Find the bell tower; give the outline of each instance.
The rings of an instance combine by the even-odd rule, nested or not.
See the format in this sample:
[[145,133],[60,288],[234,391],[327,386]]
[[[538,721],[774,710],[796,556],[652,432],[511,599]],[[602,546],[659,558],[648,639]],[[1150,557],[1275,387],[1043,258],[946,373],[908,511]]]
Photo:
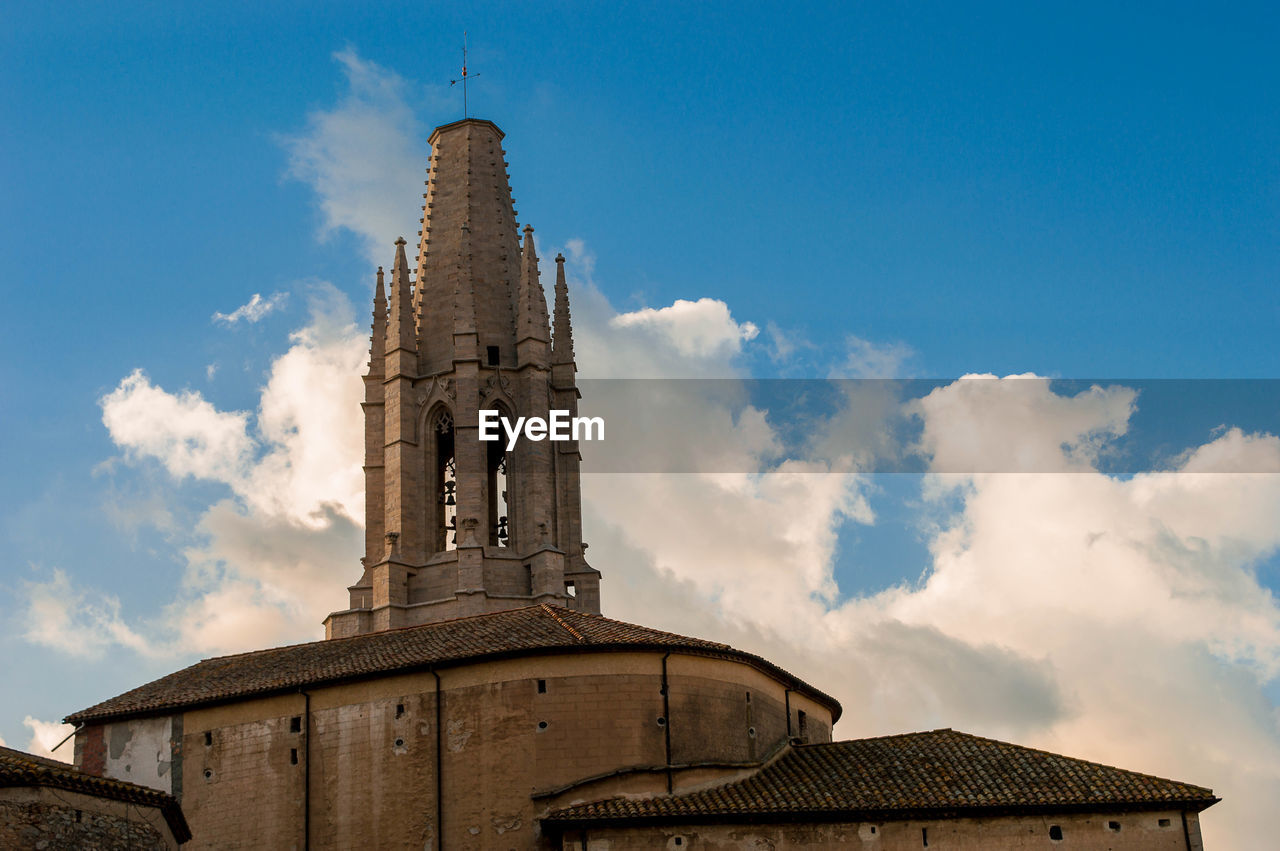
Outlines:
[[599,613],[599,573],[585,561],[581,522],[580,455],[576,441],[520,441],[508,452],[505,441],[479,440],[479,411],[497,409],[503,417],[546,417],[553,408],[577,416],[576,369],[563,256],[557,256],[553,335],[531,226],[518,230],[499,127],[486,120],[467,119],[438,127],[430,137],[431,153],[414,275],[410,270],[404,238],[397,239],[389,283],[381,266],[376,277],[369,368],[364,378],[366,529],[362,576],[350,589],[350,607],[325,618],[326,637],[335,638],[544,603]]

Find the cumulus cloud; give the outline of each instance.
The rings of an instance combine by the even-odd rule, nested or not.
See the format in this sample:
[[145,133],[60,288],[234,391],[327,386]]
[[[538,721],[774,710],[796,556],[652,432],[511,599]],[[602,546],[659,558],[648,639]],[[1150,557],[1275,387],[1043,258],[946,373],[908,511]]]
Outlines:
[[[876,343],[851,334],[845,337],[845,359],[830,370],[829,377],[836,378],[880,379],[903,377],[906,366],[915,356],[915,350],[903,342]],[[779,350],[785,344],[778,342]]]
[[244,321],[252,324],[259,321],[269,313],[282,305],[287,299],[287,293],[276,293],[264,299],[259,293],[254,293],[249,301],[229,313],[214,312],[212,320],[229,325]]
[[1100,453],[1116,438],[1124,434],[1138,398],[1134,390],[1121,386],[1093,387],[1074,396],[1060,396],[1052,391],[1049,379],[1029,374],[997,380],[996,376],[973,374],[932,392],[910,406],[925,423],[918,448],[932,458],[932,469],[952,473],[985,472],[1080,472],[1094,469]]
[[833,586],[832,547],[840,522],[874,520],[855,477],[809,475],[797,492],[750,477],[716,490],[696,477],[585,477],[592,529],[606,544],[590,551],[606,573],[605,605],[616,616],[730,640],[796,669],[840,698],[847,709],[841,735],[870,735],[946,725],[1214,787],[1226,800],[1204,819],[1207,839],[1231,848],[1266,848],[1268,802],[1280,795],[1280,724],[1263,687],[1280,676],[1280,607],[1256,576],[1256,565],[1280,549],[1280,438],[1228,429],[1187,452],[1174,469],[1120,478],[1104,475],[1094,467],[1108,443],[1124,433],[1138,399],[1124,387],[1059,396],[1043,378],[982,379],[951,382],[918,403],[923,449],[946,474],[923,489],[925,502],[959,499],[958,509],[929,533],[932,567],[922,579],[873,594]]
[[359,238],[371,263],[386,262],[392,242],[417,220],[419,199],[413,194],[424,178],[427,133],[409,103],[438,100],[431,89],[412,89],[402,77],[346,48],[334,55],[345,77],[346,91],[335,107],[310,112],[305,130],[279,140],[289,156],[289,175],[311,187],[319,199],[322,216],[322,237],[344,228]]
[[[316,636],[320,617],[339,605],[358,551],[363,510],[361,374],[368,342],[355,326],[349,301],[329,285],[317,285],[312,292],[310,322],[290,336],[290,348],[273,362],[256,411],[222,412],[195,390],[167,391],[137,369],[101,399],[104,426],[130,464],[156,464],[177,482],[196,479],[224,485],[230,494],[206,509],[183,552],[185,567],[179,595],[160,616],[128,624],[117,599],[100,591],[83,589],[58,569],[45,581],[28,583],[25,623],[28,640],[80,656],[99,657],[110,647],[124,647],[149,656],[191,652],[227,652]],[[178,534],[161,512],[170,537]]]
[[152,655],[152,646],[121,618],[119,598],[99,593],[89,595],[74,587],[63,570],[55,569],[46,581],[26,582],[27,602],[24,634],[28,640],[74,655],[100,659],[108,647],[122,646],[146,655]]
[[722,301],[708,298],[701,298],[695,301],[677,299],[672,305],[660,308],[647,308],[614,316],[609,325],[615,329],[638,328],[647,330],[674,347],[679,354],[689,357],[703,358],[723,353],[731,355],[740,351],[743,342],[754,339],[758,333],[758,327],[750,322],[739,323],[732,318],[728,306]]
[[744,345],[758,337],[758,329],[752,322],[735,320],[725,302],[704,297],[695,301],[678,299],[672,305],[620,313],[594,283],[595,256],[581,239],[569,239],[565,245],[566,276],[570,285],[576,353],[582,378],[695,378],[736,376],[742,373],[740,358]]
[[74,730],[73,725],[43,721],[27,715],[22,722],[31,730],[32,736],[26,748],[28,753],[69,763],[73,762],[73,750],[71,742],[67,742],[58,747]]
[[136,369],[100,401],[104,423],[116,444],[132,457],[150,457],[160,460],[169,473],[179,478],[190,476],[230,482],[243,476],[252,456],[253,443],[247,432],[249,416],[246,412],[223,412],[217,410],[197,392],[188,390],[172,394],[153,385],[141,369]]
[[348,299],[330,285],[320,284],[312,291],[310,323],[290,336],[291,348],[274,361],[256,413],[219,411],[196,390],[171,392],[153,384],[142,370],[135,370],[101,400],[103,421],[112,439],[131,460],[154,459],[176,478],[193,477],[226,484],[247,507],[304,524],[325,524],[324,512],[330,503],[349,518],[358,518],[363,512],[363,483],[357,459],[352,467],[333,464],[334,457],[349,461],[363,439],[358,405],[359,379],[367,344],[351,318],[353,311]]

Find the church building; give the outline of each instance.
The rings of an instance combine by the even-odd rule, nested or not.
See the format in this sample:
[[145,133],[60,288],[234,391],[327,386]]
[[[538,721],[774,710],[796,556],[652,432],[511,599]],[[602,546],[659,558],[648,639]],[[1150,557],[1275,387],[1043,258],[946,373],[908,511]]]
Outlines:
[[1201,849],[1199,813],[1219,800],[1204,788],[944,729],[833,742],[841,707],[833,697],[760,656],[714,642],[602,617],[599,571],[587,562],[582,528],[579,447],[573,440],[480,440],[480,411],[540,418],[578,408],[573,330],[563,258],[558,256],[551,311],[541,282],[533,228],[517,225],[500,128],[487,120],[465,119],[434,130],[419,242],[411,264],[405,239],[397,239],[389,275],[377,270],[369,364],[364,379],[366,518],[364,555],[344,607],[325,618],[325,640],[208,659],[75,713],[75,767],[87,774],[149,787],[177,800],[194,848],[644,849],[831,848],[895,849]]

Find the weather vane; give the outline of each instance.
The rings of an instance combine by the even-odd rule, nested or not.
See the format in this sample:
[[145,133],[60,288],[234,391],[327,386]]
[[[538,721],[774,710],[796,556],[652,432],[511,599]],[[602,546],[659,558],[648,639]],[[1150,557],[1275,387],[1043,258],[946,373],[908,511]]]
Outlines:
[[[461,79],[450,80],[451,87],[460,83],[463,85],[464,105],[464,119],[468,117],[467,96],[467,83],[468,79],[467,62],[467,34],[464,30],[464,39],[462,51],[463,56],[462,71]],[[478,77],[478,73],[471,76],[472,77]]]

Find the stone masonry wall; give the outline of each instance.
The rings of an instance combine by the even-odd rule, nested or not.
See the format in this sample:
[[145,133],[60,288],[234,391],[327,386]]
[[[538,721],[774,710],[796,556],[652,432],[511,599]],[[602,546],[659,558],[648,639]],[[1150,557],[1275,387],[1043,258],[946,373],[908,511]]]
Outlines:
[[[1078,849],[1118,851],[1169,851],[1186,848],[1189,833],[1192,851],[1202,851],[1198,823],[1194,814],[1189,814],[1186,832],[1179,811],[1165,811],[1103,815],[1033,816],[935,821],[776,825],[686,825],[670,827],[604,828],[566,832],[558,847],[565,851],[731,851],[746,848],[772,851],[858,849],[865,851],[915,851],[919,849],[945,849],[949,851],[1008,851],[1012,849]],[[1049,831],[1055,826],[1061,831],[1061,840]]]
[[151,808],[142,808],[64,790],[19,787],[0,789],[0,848],[16,851],[34,851],[89,848],[114,851],[158,851],[177,847],[160,814]]
[[[741,763],[755,746],[762,755],[785,735],[784,686],[751,667],[732,661],[673,655],[668,660],[671,718],[664,717],[660,652],[557,655],[479,664],[439,672],[443,695],[437,716],[435,676],[425,671],[309,691],[188,712],[183,718],[182,806],[195,837],[187,847],[303,847],[309,796],[310,848],[438,847],[442,833],[447,849],[541,847],[538,819],[552,808],[608,795],[664,792],[667,727],[684,750],[679,760],[706,760],[714,766],[672,774],[676,788],[736,776],[746,769],[721,763]],[[761,714],[756,737],[750,737],[745,694]],[[437,775],[443,794],[443,826],[437,818]]]

